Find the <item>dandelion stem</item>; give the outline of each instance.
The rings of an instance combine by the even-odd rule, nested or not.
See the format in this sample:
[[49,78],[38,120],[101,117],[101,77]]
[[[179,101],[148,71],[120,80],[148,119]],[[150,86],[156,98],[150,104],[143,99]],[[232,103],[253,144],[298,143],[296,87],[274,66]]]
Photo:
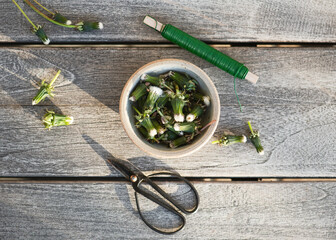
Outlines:
[[35,0],[33,0],[34,2],[46,11],[53,15],[56,14],[52,12],[41,4],[37,1]]
[[247,122],[247,123],[251,132],[252,135],[254,135],[254,134],[250,121]]
[[41,16],[47,20],[57,25],[69,28],[76,28],[79,26],[73,25],[68,25],[60,23],[54,20],[47,16],[36,8],[30,1],[26,0],[23,1],[28,4],[31,8]]
[[53,86],[52,85],[58,77],[60,75],[61,71],[62,70],[59,70],[54,77],[50,83],[49,86]]
[[140,111],[134,106],[132,106],[135,111],[140,115],[142,115]]
[[12,0],[13,2],[25,17],[31,24],[34,28],[35,29],[37,29],[37,27],[29,18],[22,9],[17,3],[15,0]]

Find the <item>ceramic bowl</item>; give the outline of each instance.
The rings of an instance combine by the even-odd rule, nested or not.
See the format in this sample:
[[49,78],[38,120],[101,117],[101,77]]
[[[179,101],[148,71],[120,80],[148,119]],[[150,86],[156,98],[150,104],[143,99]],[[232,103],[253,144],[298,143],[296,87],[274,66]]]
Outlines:
[[[214,133],[219,121],[220,113],[220,103],[218,94],[214,84],[204,71],[193,64],[184,60],[174,59],[164,59],[151,62],[138,69],[129,79],[123,89],[120,100],[119,109],[121,121],[124,129],[132,141],[142,150],[150,155],[159,158],[177,158],[189,155],[202,148],[210,139]],[[188,74],[198,82],[201,93],[210,97],[211,101],[210,105],[202,116],[203,125],[204,125],[214,120],[216,121],[200,134],[194,138],[192,142],[184,146],[173,149],[162,144],[152,144],[147,141],[135,126],[134,111],[132,107],[132,103],[129,99],[130,93],[133,91],[140,80],[141,75],[145,73],[147,74],[156,76],[172,70]]]

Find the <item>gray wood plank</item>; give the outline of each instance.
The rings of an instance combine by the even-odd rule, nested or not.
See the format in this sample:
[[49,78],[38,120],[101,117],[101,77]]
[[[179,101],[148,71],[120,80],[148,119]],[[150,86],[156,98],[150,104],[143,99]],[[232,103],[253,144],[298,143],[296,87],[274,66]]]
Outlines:
[[[104,159],[112,156],[130,159],[143,170],[174,169],[186,176],[261,177],[335,177],[336,168],[334,143],[336,139],[335,108],[335,48],[301,48],[297,49],[285,48],[276,49],[242,48],[227,48],[219,49],[243,62],[261,77],[257,85],[253,86],[243,81],[236,82],[241,102],[245,105],[244,112],[240,114],[233,91],[232,77],[220,70],[180,49],[174,48],[96,48],[26,49],[15,48],[1,50],[0,71],[2,77],[0,81],[0,130],[1,134],[0,157],[0,176],[119,176],[119,173],[108,167]],[[239,134],[247,134],[246,120],[251,120],[261,131],[263,144],[266,152],[264,156],[259,156],[250,144],[243,144],[225,148],[207,144],[203,149],[192,156],[181,159],[161,160],[148,157],[132,143],[122,129],[118,114],[118,99],[124,83],[135,70],[149,61],[174,57],[188,60],[204,69],[216,84],[221,98],[221,119],[216,134],[221,134],[224,130]],[[50,78],[56,69],[62,69],[62,75],[57,83],[56,96],[52,101],[48,100],[41,105],[32,107],[30,103],[36,91],[32,84],[43,78]],[[53,109],[74,116],[76,125],[44,131],[40,121],[45,109]]]
[[[194,36],[206,41],[217,42],[336,42],[335,26],[336,12],[336,2],[331,0],[321,2],[315,1],[295,0],[274,1],[270,0],[256,1],[248,0],[223,2],[214,0],[208,1],[173,1],[169,0],[163,1],[156,0],[146,1],[63,1],[57,0],[52,2],[42,1],[47,7],[60,11],[63,15],[67,16],[76,23],[83,20],[96,20],[104,23],[104,31],[93,33],[82,33],[60,27],[49,23],[39,16],[20,1],[19,2],[32,20],[37,24],[45,24],[45,30],[53,43],[62,42],[145,42],[166,42],[160,35],[142,24],[142,20],[147,13],[165,23],[170,23]],[[35,36],[29,32],[30,25],[10,1],[1,0],[0,14],[3,18],[3,23],[0,27],[0,42],[18,42],[22,43],[39,42]]]
[[[16,239],[24,237],[26,239],[159,239],[302,239],[336,239],[336,219],[335,212],[336,186],[335,182],[313,183],[260,183],[256,184],[242,183],[195,183],[200,196],[200,206],[198,211],[194,214],[186,216],[187,222],[185,228],[177,234],[169,236],[162,236],[149,229],[140,219],[136,210],[133,191],[130,186],[125,183],[69,184],[0,184],[0,239]],[[182,188],[173,188],[174,194],[182,199],[188,193]],[[157,217],[163,222],[168,215],[164,214]],[[159,210],[154,210],[152,216],[156,215]],[[164,185],[170,189],[173,185]]]

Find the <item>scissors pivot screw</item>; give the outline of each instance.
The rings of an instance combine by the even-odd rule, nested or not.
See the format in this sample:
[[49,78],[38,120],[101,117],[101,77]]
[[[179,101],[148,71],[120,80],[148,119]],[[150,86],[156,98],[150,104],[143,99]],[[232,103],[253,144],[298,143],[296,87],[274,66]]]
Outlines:
[[138,180],[137,176],[133,175],[131,175],[130,178],[131,182],[136,182]]

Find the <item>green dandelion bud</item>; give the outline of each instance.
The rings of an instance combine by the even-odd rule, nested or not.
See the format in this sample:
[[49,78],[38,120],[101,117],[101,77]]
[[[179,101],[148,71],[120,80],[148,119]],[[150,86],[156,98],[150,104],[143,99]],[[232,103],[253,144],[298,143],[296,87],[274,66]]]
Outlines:
[[187,143],[187,138],[184,136],[181,137],[176,139],[172,141],[171,142],[169,146],[171,147],[169,148],[176,148],[183,145]]
[[146,84],[138,84],[138,85],[134,91],[132,92],[130,97],[129,100],[134,102],[138,100],[147,93],[147,89],[145,85]]
[[100,22],[81,22],[77,24],[76,23],[78,31],[87,32],[98,29],[103,29],[103,24]]
[[185,101],[179,96],[177,95],[172,99],[171,104],[173,109],[174,117],[174,118],[176,122],[183,122],[184,120],[183,108],[185,104]]
[[176,82],[179,87],[188,91],[195,91],[196,89],[196,85],[195,81],[186,77],[186,76],[179,73],[178,72],[170,71],[169,73],[169,77]]
[[73,123],[73,118],[74,117],[57,114],[55,112],[51,111],[47,111],[47,112],[44,116],[43,122],[45,126],[45,128],[50,130],[52,127],[56,126],[60,126],[69,125]]
[[261,144],[259,136],[259,132],[256,131],[256,132],[253,131],[250,121],[247,122],[251,133],[250,137],[249,137],[252,143],[255,147],[257,151],[260,155],[264,155],[264,150]]
[[155,86],[157,86],[161,88],[165,87],[165,82],[164,78],[160,76],[158,77],[151,76],[147,74],[143,74],[140,79],[145,82],[149,83]]
[[52,19],[56,21],[57,22],[67,25],[71,25],[72,23],[72,22],[58,12],[57,12],[53,15]]
[[246,136],[243,135],[241,136],[227,135],[223,135],[219,140],[216,140],[212,142],[212,144],[216,144],[226,146],[237,143],[245,143],[247,139],[246,140]]
[[141,127],[142,125],[147,131],[150,139],[152,139],[157,135],[157,131],[154,126],[150,118],[149,117],[145,117],[145,118],[140,120]]
[[159,109],[163,108],[166,104],[168,102],[169,98],[167,94],[164,94],[160,96],[156,103],[157,110],[158,109]]
[[60,75],[61,71],[59,70],[53,79],[49,84],[45,83],[45,81],[43,80],[40,85],[40,88],[36,96],[34,97],[32,101],[32,105],[35,105],[42,101],[47,97],[52,97],[55,95],[51,92],[55,89],[52,86],[52,85],[58,77]]
[[175,123],[174,126],[174,130],[179,132],[180,131],[188,133],[192,133],[195,132],[196,128],[196,124],[193,122],[185,122],[181,123]]
[[203,96],[202,94],[198,93],[197,92],[194,96],[195,98],[203,102],[207,107],[210,106],[210,97],[208,96]]
[[149,139],[150,138],[148,133],[146,129],[144,127],[140,127],[139,130],[142,135],[147,139]]
[[203,108],[201,106],[197,105],[195,105],[193,109],[191,111],[187,116],[186,118],[187,122],[192,122],[197,118],[203,113]]
[[50,42],[50,40],[43,29],[42,26],[38,25],[37,24],[37,28],[33,28],[33,31],[45,45],[48,45]]
[[158,134],[162,134],[167,130],[165,128],[161,126],[157,120],[154,120],[152,121],[153,125],[157,131]]
[[172,131],[169,130],[167,131],[163,134],[162,140],[167,141],[171,141],[176,139],[180,136],[179,135]]
[[153,86],[150,86],[149,89],[150,90],[146,100],[144,104],[144,110],[152,111],[156,102],[163,93],[163,90],[161,88]]

